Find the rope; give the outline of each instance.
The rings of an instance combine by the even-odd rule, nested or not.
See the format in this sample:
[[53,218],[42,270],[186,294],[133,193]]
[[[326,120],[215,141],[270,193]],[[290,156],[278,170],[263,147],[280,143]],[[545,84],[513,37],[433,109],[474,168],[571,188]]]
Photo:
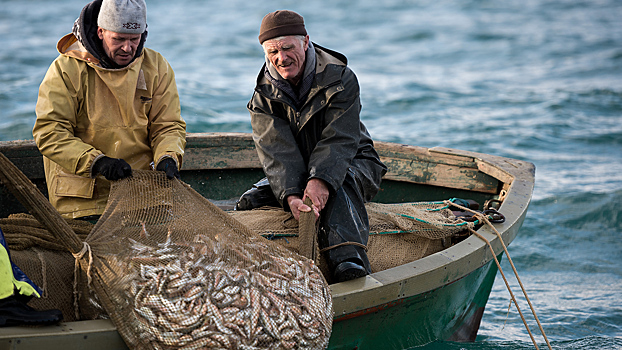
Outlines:
[[[542,335],[546,342],[548,348],[552,350],[552,348],[537,316],[534,308],[518,275],[518,273],[513,263],[503,239],[498,231],[485,215],[454,203],[451,204],[463,210],[469,211],[479,218],[495,232],[502,246],[525,298],[529,305],[533,315],[537,323]],[[512,300],[517,308],[520,315],[527,330],[536,349],[539,349],[535,340],[529,328],[511,289],[491,244],[487,239],[469,227],[469,231],[484,241],[485,241],[492,253],[493,257],[502,276]]]
[[41,268],[42,278],[43,285],[42,286],[43,292],[41,296],[43,298],[48,298],[47,279],[47,267],[46,262],[43,256],[43,253],[38,249],[33,248],[33,251],[35,251],[39,260],[41,264]]
[[91,271],[93,260],[91,248],[87,242],[83,242],[83,246],[81,251],[77,253],[72,253],[75,259],[74,270],[74,281],[73,285],[74,303],[74,308],[76,319],[79,319],[78,287],[79,265],[79,260],[88,252],[89,259],[88,264],[87,273],[88,287],[90,288],[92,280]]
[[493,257],[500,272],[502,276],[512,300],[516,307],[532,341],[536,349],[540,349],[537,344],[522,312],[519,306],[511,289],[499,262],[497,258],[490,242],[484,237],[469,227],[469,229],[472,233],[481,239],[486,242],[492,253]]
[[320,253],[322,253],[329,250],[343,246],[351,245],[358,246],[362,248],[367,252],[368,250],[367,246],[357,242],[345,242],[324,248],[320,250]]

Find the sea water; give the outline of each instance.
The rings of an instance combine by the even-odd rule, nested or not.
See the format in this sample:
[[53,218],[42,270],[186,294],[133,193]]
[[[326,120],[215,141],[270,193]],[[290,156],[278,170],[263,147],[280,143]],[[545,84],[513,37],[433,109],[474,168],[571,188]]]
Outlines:
[[[361,85],[362,118],[375,139],[427,147],[442,146],[521,159],[536,164],[536,186],[526,220],[509,251],[544,330],[554,349],[622,349],[622,92],[622,3],[618,0],[432,0],[345,0],[273,1],[147,0],[149,33],[146,45],[164,54],[174,69],[188,132],[250,132],[247,105],[264,58],[257,38],[260,21],[266,13],[279,9],[291,9],[303,14],[312,41],[345,54]],[[38,86],[56,53],[56,41],[69,31],[86,1],[0,0],[0,140],[30,139],[35,116],[34,111]],[[530,349],[534,347],[502,281],[498,275],[475,344],[436,342],[422,349]],[[547,348],[505,258],[502,266],[540,349]]]

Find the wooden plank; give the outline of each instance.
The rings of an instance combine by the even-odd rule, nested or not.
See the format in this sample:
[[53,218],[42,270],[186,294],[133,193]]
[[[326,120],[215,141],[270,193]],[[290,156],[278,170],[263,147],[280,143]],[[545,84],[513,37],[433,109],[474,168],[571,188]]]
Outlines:
[[42,156],[35,144],[33,140],[18,140],[16,141],[4,141],[0,143],[0,152],[2,153],[10,160],[31,180],[43,179],[45,177],[44,173]]
[[[493,177],[507,183],[512,180],[507,173],[485,163],[478,162],[472,153],[442,148],[427,149],[423,147],[383,142],[374,142],[381,157],[389,169],[386,179],[475,191],[486,193],[498,193],[498,183]],[[187,145],[181,170],[232,169],[262,169],[250,133],[188,133],[187,138]],[[42,157],[32,139],[16,141],[3,142],[0,149],[32,180],[44,179]]]
[[431,153],[429,149],[415,146],[377,142],[376,145],[382,161],[388,166],[389,172],[385,175],[386,179],[459,189],[493,194],[498,192],[499,182],[495,178],[480,171],[476,159],[472,155],[453,153],[449,149],[444,153]]
[[245,133],[203,133],[201,134],[188,134],[182,170],[189,170],[222,169],[251,168],[262,168],[251,136]]
[[465,167],[476,168],[475,159],[471,156],[463,154],[449,152],[443,153],[431,153],[430,149],[418,146],[414,146],[402,144],[397,144],[385,142],[374,142],[375,146],[381,157],[396,158],[401,158],[407,160],[411,160],[415,162],[428,163],[435,163]]
[[492,177],[485,174],[477,169],[467,168],[435,163],[422,163],[405,161],[401,159],[381,157],[382,161],[389,167],[390,171],[385,175],[385,179],[406,182],[410,182],[429,185],[487,193],[498,193],[498,181]]
[[186,148],[182,166],[182,170],[195,170],[218,169],[262,168],[256,151],[254,148],[251,149],[239,147],[194,147],[192,148]]

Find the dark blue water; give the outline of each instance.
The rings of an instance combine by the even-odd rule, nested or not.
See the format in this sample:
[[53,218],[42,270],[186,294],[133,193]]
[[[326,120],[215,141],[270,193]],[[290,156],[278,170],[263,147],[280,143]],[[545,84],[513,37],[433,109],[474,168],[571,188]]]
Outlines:
[[[537,167],[535,195],[522,231],[509,250],[553,349],[622,349],[622,75],[622,2],[614,0],[428,1],[369,0],[263,1],[148,0],[149,46],[163,53],[175,70],[188,132],[251,131],[246,106],[264,57],[256,38],[261,17],[272,10],[287,8],[303,13],[312,41],[346,54],[361,83],[363,118],[375,139],[429,147],[444,146],[532,161]],[[70,29],[85,1],[0,0],[0,140],[30,139],[38,86],[56,53],[55,42]],[[476,344],[436,343],[422,349],[534,349],[515,307],[508,310],[510,297],[500,276],[493,288]],[[505,259],[503,265],[540,348],[547,348]]]

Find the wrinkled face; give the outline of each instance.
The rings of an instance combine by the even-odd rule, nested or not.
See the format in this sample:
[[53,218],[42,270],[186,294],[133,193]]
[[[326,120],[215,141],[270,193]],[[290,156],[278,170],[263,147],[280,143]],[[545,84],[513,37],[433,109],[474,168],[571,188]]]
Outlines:
[[130,34],[118,33],[103,29],[104,28],[99,27],[97,32],[99,37],[103,42],[103,47],[105,52],[108,56],[111,59],[120,66],[125,66],[131,62],[136,53],[137,47],[139,46],[141,38],[141,34]]
[[262,45],[266,56],[282,77],[294,85],[298,83],[304,70],[305,60],[305,53],[308,47],[309,38],[308,35],[302,40],[295,36],[288,36],[267,40]]

